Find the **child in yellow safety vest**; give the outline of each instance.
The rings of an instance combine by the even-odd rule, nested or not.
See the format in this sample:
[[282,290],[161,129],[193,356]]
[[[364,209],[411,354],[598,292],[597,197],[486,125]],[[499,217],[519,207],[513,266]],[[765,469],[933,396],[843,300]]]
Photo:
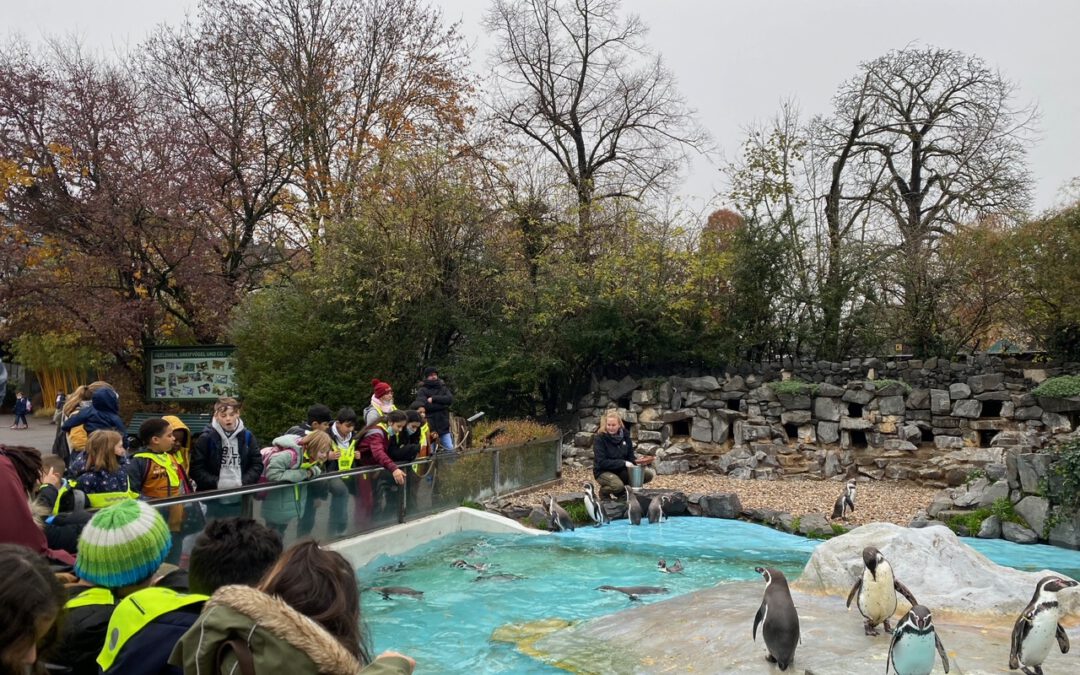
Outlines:
[[[127,474],[130,481],[130,489],[145,499],[155,499],[185,495],[193,492],[187,472],[175,452],[176,448],[171,426],[167,421],[161,418],[152,418],[144,421],[139,430],[139,437],[144,447],[142,451],[136,453],[127,466]],[[180,559],[186,509],[201,509],[199,504],[184,505],[178,504],[167,507],[166,518],[175,544],[167,562],[177,564]]]
[[91,508],[100,508],[124,499],[139,497],[139,493],[131,490],[131,482],[127,472],[128,459],[125,452],[120,434],[112,430],[96,430],[88,436],[86,455],[86,469],[75,478],[75,485],[86,494]]

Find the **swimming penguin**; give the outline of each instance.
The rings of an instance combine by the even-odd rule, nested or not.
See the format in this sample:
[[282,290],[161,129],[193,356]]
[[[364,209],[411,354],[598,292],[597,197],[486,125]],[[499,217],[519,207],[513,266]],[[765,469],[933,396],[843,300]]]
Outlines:
[[609,519],[603,509],[602,505],[596,495],[593,483],[590,481],[584,484],[584,505],[589,516],[594,522],[596,527],[608,523]]
[[392,586],[390,587],[372,587],[368,589],[381,595],[384,600],[388,600],[393,596],[411,597],[417,599],[422,599],[424,594],[422,591],[418,591],[407,587],[398,587]]
[[636,586],[625,587],[606,585],[602,585],[595,590],[604,591],[612,591],[625,594],[630,600],[634,601],[639,600],[640,595],[667,594],[669,591],[666,587]]
[[762,602],[754,618],[752,636],[755,642],[758,626],[761,625],[764,642],[768,651],[767,660],[776,664],[782,672],[794,663],[794,654],[800,638],[799,618],[791,596],[786,577],[778,570],[758,567],[754,569],[766,580],[766,586]]
[[627,496],[627,517],[632,525],[640,525],[643,513],[640,503],[635,493],[634,493],[628,485],[625,489]]
[[945,673],[949,672],[950,665],[948,655],[935,630],[930,610],[923,605],[915,605],[900,621],[893,634],[887,659],[886,675],[888,675],[890,665],[897,675],[928,675],[933,671],[935,660],[935,649],[940,656]]
[[1069,638],[1059,622],[1061,614],[1057,593],[1066,588],[1078,586],[1076,581],[1055,576],[1048,576],[1039,581],[1032,599],[1016,621],[1012,634],[1009,664],[1010,669],[1021,669],[1026,675],[1043,675],[1041,665],[1049,654],[1055,639],[1061,652],[1065,655],[1069,650]]
[[849,609],[853,599],[857,599],[858,609],[865,619],[864,626],[865,634],[875,636],[879,634],[875,627],[882,623],[887,634],[893,631],[888,621],[896,611],[898,603],[896,596],[898,592],[913,606],[919,604],[912,593],[901,583],[895,579],[891,565],[876,547],[869,546],[863,549],[863,559],[865,567],[862,576],[854,584],[847,599],[846,605]]
[[650,524],[655,524],[666,520],[663,511],[663,504],[669,501],[669,497],[666,495],[661,496],[659,495],[653,497],[649,505],[647,513],[647,519]]
[[855,508],[856,480],[852,479],[847,481],[844,492],[839,496],[835,502],[831,518],[835,520],[839,518],[846,519],[847,511],[854,512]]
[[550,519],[550,526],[552,531],[574,531],[574,524],[568,512],[558,504],[553,496],[549,496],[548,509],[547,509]]
[[668,566],[665,559],[661,558],[657,564],[658,571],[665,573],[683,573],[684,568],[680,560],[676,559],[672,565]]

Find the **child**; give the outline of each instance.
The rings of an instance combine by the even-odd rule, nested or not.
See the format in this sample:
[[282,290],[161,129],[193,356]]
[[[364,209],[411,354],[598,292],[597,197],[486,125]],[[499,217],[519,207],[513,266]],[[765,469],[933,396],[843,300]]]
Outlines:
[[75,477],[77,485],[87,496],[91,508],[98,509],[124,499],[139,497],[139,493],[132,490],[126,468],[129,462],[125,452],[120,434],[112,430],[96,430],[89,435],[87,444],[85,469]]
[[123,598],[150,585],[153,576],[169,553],[172,543],[167,525],[155,509],[144,502],[126,500],[99,510],[84,529],[79,541],[79,554],[74,569],[80,583],[70,586],[59,647],[50,657],[52,663],[70,668],[75,675],[99,673],[97,659],[106,641],[110,621],[118,602]]
[[63,462],[57,455],[42,456],[43,471],[35,500],[34,512],[41,520],[49,548],[63,550],[73,555],[77,554],[77,542],[83,528],[93,515],[86,509],[89,503],[85,493],[72,482],[66,480],[62,477],[65,467]]
[[[215,405],[211,425],[204,430],[197,440],[193,449],[191,463],[191,475],[198,491],[233,488],[255,484],[263,473],[262,457],[253,434],[245,428],[240,416],[241,404],[233,397],[220,397]],[[222,517],[244,515],[240,513],[242,501],[240,497],[217,499],[207,505],[208,517]]]
[[[325,431],[314,431],[302,438],[294,435],[285,435],[274,440],[272,447],[263,450],[265,470],[263,475],[267,482],[282,481],[297,483],[319,476],[322,472],[321,464],[326,458],[331,446],[330,436]],[[270,490],[263,504],[262,515],[268,525],[284,535],[289,523],[295,518],[301,517],[306,503],[307,487],[298,486],[292,489],[276,488]]]
[[14,407],[15,423],[9,428],[14,429],[27,429],[28,427],[26,415],[31,411],[31,404],[22,391],[17,391]]
[[364,411],[364,420],[365,426],[373,424],[377,422],[386,414],[393,410],[397,410],[393,400],[393,391],[390,384],[379,380],[376,378],[372,380],[373,393],[371,397],[369,406]]
[[[139,438],[145,450],[134,455],[126,468],[131,490],[140,494],[143,499],[155,499],[190,494],[192,490],[187,473],[175,454],[175,441],[170,424],[161,418],[152,418],[144,421],[139,430]],[[167,507],[168,528],[172,534],[173,545],[168,562],[176,564],[180,559],[185,517],[188,513],[185,508],[191,509],[192,515],[201,515],[201,507],[197,504],[187,505],[178,504]]]
[[333,414],[328,406],[321,404],[314,404],[308,408],[306,423],[292,427],[285,433],[289,435],[304,436],[313,431],[318,430],[328,432],[331,424],[334,420]]
[[[113,389],[106,385],[95,390],[91,398],[91,405],[81,410],[66,420],[61,426],[62,431],[69,432],[81,425],[87,434],[100,429],[111,429],[120,433],[126,445],[126,427],[118,414],[119,408],[119,397]],[[72,453],[76,450],[75,443],[72,443]]]
[[172,415],[166,415],[161,418],[170,423],[172,429],[172,433],[176,444],[175,449],[179,462],[190,472],[191,451],[194,439],[188,427],[179,417]]
[[31,509],[31,496],[38,488],[44,474],[41,453],[35,448],[24,446],[6,446],[0,443],[0,531],[0,542],[20,544],[56,562],[66,565],[74,564],[75,558],[68,552],[50,548],[45,534]]
[[60,616],[66,598],[62,585],[51,571],[46,561],[24,546],[0,543],[0,673],[31,673],[44,672],[39,658],[51,648],[56,639],[55,623]]

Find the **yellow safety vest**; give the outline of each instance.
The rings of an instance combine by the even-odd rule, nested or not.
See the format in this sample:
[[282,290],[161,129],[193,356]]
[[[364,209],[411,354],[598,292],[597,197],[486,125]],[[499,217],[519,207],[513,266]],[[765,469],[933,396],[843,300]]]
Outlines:
[[343,447],[335,444],[335,450],[339,450],[341,454],[338,460],[338,464],[339,470],[343,471],[351,469],[355,461],[355,450],[357,442],[354,437],[350,442],[348,446]]
[[57,489],[57,496],[50,514],[54,516],[59,515],[61,506],[61,501],[65,494],[77,487],[74,481],[71,481],[64,479],[61,484]]
[[[430,433],[429,424],[425,421],[420,428],[420,445],[421,453],[416,459],[421,459],[429,455],[424,452],[428,447],[428,440]],[[417,475],[426,475],[431,467],[431,463],[422,465],[420,464],[414,464],[412,468]]]
[[103,671],[107,672],[126,643],[148,624],[163,615],[190,605],[208,600],[209,596],[197,594],[183,594],[168,588],[151,587],[137,591],[126,597],[116,606],[109,623],[104,647],[97,657],[97,662]]
[[[130,478],[127,478],[128,489],[126,491],[95,493],[87,493],[87,497],[90,507],[94,509],[100,509],[127,499],[138,499],[140,494],[131,490],[130,485]],[[77,486],[77,482],[72,484]]]
[[137,453],[134,457],[147,459],[151,461],[165,469],[168,477],[170,487],[180,487],[180,480],[175,461],[169,461],[169,457],[168,453]]
[[65,609],[73,609],[81,607],[104,605],[112,606],[116,604],[115,598],[111,590],[103,587],[91,587],[69,600],[65,605]]

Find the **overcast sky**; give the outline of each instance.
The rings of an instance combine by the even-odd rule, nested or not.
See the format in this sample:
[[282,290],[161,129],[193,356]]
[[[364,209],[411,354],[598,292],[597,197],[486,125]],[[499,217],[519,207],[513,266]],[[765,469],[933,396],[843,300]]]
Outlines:
[[[1080,175],[1080,59],[1076,58],[1080,7],[1079,0],[887,0],[624,0],[626,10],[638,13],[650,29],[649,42],[678,77],[681,90],[710,133],[723,157],[736,157],[748,123],[772,116],[785,98],[794,98],[806,115],[827,111],[836,86],[855,74],[859,63],[912,43],[955,49],[978,55],[1018,84],[1021,102],[1036,102],[1041,112],[1040,139],[1030,152],[1030,164],[1035,180],[1035,206],[1038,211],[1054,205],[1067,181]],[[17,31],[35,40],[46,34],[79,34],[87,45],[111,52],[136,44],[158,23],[178,21],[196,3],[185,0],[0,0],[0,31]],[[488,42],[479,23],[490,0],[432,0],[450,20],[461,20],[463,32],[475,46],[473,61],[477,69],[485,65]],[[696,159],[682,191],[702,201],[711,198],[724,186],[715,160]]]

